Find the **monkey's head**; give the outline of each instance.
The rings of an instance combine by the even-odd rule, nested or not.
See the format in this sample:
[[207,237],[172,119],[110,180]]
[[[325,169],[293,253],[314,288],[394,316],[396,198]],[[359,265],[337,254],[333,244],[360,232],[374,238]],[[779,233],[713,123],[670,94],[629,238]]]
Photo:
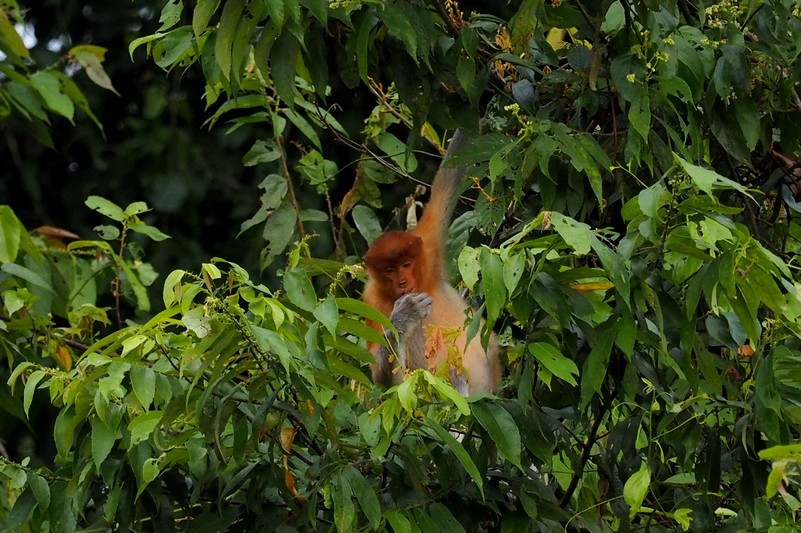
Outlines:
[[387,231],[374,241],[363,258],[371,278],[377,283],[385,294],[394,300],[405,294],[420,291],[419,263],[421,259],[422,249],[422,239],[408,232],[400,231]]

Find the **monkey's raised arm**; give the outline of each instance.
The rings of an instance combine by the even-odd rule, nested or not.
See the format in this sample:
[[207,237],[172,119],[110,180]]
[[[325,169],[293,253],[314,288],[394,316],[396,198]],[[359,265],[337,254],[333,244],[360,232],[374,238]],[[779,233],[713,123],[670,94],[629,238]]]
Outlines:
[[417,226],[412,232],[423,239],[426,257],[432,261],[430,271],[443,280],[447,275],[444,267],[444,259],[443,254],[446,237],[452,214],[462,188],[461,182],[467,174],[467,167],[463,166],[452,167],[448,165],[448,160],[458,151],[465,147],[468,143],[468,138],[457,129],[450,141],[444,158],[432,182],[430,199]]

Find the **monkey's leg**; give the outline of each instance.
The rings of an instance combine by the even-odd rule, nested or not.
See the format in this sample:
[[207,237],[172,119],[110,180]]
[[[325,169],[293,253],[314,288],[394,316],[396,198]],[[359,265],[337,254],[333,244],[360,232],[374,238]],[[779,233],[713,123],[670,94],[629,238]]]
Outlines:
[[400,383],[406,370],[425,366],[425,355],[423,351],[422,320],[430,314],[433,307],[433,300],[427,293],[411,293],[403,296],[396,301],[389,318],[398,333],[397,341],[391,331],[386,330],[385,333],[390,340],[392,352],[384,347],[379,347],[376,356],[376,368],[374,372],[374,377],[377,381],[388,385]]

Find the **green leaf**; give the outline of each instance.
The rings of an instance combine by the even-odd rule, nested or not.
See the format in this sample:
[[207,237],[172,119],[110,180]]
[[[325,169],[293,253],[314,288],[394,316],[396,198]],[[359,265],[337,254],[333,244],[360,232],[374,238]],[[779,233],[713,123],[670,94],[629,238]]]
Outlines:
[[426,428],[430,429],[454,454],[471,477],[476,484],[481,494],[484,499],[483,480],[474,462],[461,443],[454,438],[451,434],[431,418],[426,418]]
[[513,294],[525,270],[526,264],[526,255],[524,251],[519,253],[511,253],[505,259],[503,266],[503,275],[505,287],[510,295]]
[[308,276],[304,270],[300,268],[296,268],[284,273],[284,287],[286,291],[288,299],[294,304],[306,311],[314,311],[317,306],[317,297],[311,282]]
[[612,347],[618,332],[617,326],[618,322],[616,318],[613,318],[600,325],[598,337],[585,363],[584,372],[582,373],[581,388],[581,401],[582,405],[587,405],[594,394],[599,393],[606,377]]
[[407,150],[406,144],[402,142],[393,134],[386,132],[382,132],[374,141],[379,148],[404,172],[409,173],[414,172],[417,168],[418,162],[414,154]]
[[63,116],[72,122],[74,114],[74,105],[72,99],[61,91],[61,82],[57,76],[47,71],[41,71],[33,74],[30,79],[32,85],[40,94],[49,108],[53,111]]
[[344,475],[347,476],[347,481],[361,508],[373,529],[377,530],[382,518],[381,507],[380,503],[376,495],[376,489],[374,489],[360,472],[351,466],[347,466],[344,470]]
[[734,102],[734,109],[736,118],[746,142],[746,147],[749,152],[754,150],[760,138],[761,132],[759,113],[754,101],[750,99],[739,99]]
[[408,518],[399,511],[394,509],[390,509],[383,514],[391,526],[394,533],[412,533],[412,526]]
[[181,283],[186,271],[178,269],[180,270],[175,270],[170,273],[165,280],[162,293],[163,300],[165,308],[169,308],[173,303],[180,300],[180,296],[176,294],[180,291]]
[[314,145],[318,150],[322,150],[322,145],[318,135],[311,124],[301,115],[290,109],[286,109],[283,111],[286,116]]
[[133,391],[141,406],[147,411],[153,402],[155,396],[156,382],[156,373],[151,367],[144,365],[136,364],[132,364],[130,372],[131,383]]
[[656,218],[658,213],[659,208],[661,208],[669,197],[667,191],[660,181],[655,183],[655,184],[648,188],[642,190],[639,194],[637,200],[642,213],[651,218]]
[[130,337],[124,339],[121,344],[123,348],[121,355],[124,356],[137,348],[146,342],[147,342],[148,338],[147,336],[141,334],[137,334]]
[[321,24],[324,28],[328,21],[328,5],[327,0],[301,0],[301,2],[313,15]]
[[125,275],[125,279],[130,285],[136,299],[137,310],[138,309],[147,313],[150,309],[150,303],[147,289],[142,282],[136,272],[128,261],[122,261],[120,265]]
[[[158,33],[149,35],[132,40],[128,47],[129,55],[133,61],[133,53],[139,46],[161,40],[166,34],[162,33]],[[148,56],[150,52],[150,47],[148,47]]]
[[92,420],[92,434],[91,438],[92,450],[92,457],[97,471],[100,471],[102,464],[108,456],[113,447],[117,437],[117,432],[116,428],[109,428],[98,416]]
[[100,225],[93,228],[101,239],[108,240],[114,240],[119,238],[121,234],[120,228],[110,225]]
[[27,379],[23,393],[23,409],[27,417],[29,417],[29,411],[38,383],[47,375],[41,370],[36,370],[29,375]]
[[568,246],[572,248],[578,256],[586,255],[590,251],[592,230],[588,225],[580,222],[556,212],[551,212],[551,222],[554,228]]
[[625,11],[620,1],[619,0],[615,0],[609,7],[604,17],[601,27],[601,31],[612,37],[625,27]]
[[243,19],[243,11],[247,2],[246,0],[230,0],[225,2],[216,36],[214,55],[223,77],[227,80],[231,81],[233,77],[233,68],[239,66],[233,64],[233,60],[238,60],[241,58],[232,58],[232,53],[234,41],[236,37],[239,24]]
[[66,407],[61,410],[57,416],[53,431],[54,441],[58,452],[58,456],[66,459],[72,448],[76,427],[84,421],[85,415],[85,410],[81,412],[81,416],[77,415],[73,407]]
[[487,308],[487,322],[490,328],[494,325],[498,318],[506,303],[507,297],[506,286],[504,282],[503,264],[498,254],[493,253],[487,248],[482,248],[479,258],[479,265],[481,269],[482,281]]
[[381,418],[374,413],[364,412],[358,417],[359,434],[370,447],[376,447],[379,441],[381,426]]
[[263,232],[263,238],[269,242],[269,248],[264,252],[263,268],[269,265],[275,257],[284,252],[284,251],[294,237],[297,220],[297,214],[290,202],[284,202],[268,217]]
[[339,317],[338,308],[334,296],[329,294],[323,302],[316,307],[313,312],[314,315],[332,336],[336,335],[337,324]]
[[551,344],[543,342],[536,342],[528,345],[530,352],[550,373],[568,383],[575,386],[577,383],[574,377],[579,375],[579,370],[575,363],[561,354],[559,350]]
[[143,492],[152,481],[156,479],[160,471],[160,463],[158,458],[149,458],[144,461],[141,474],[140,481],[137,491],[137,498]]
[[269,353],[277,356],[286,373],[290,371],[290,367],[292,356],[285,340],[277,333],[273,331],[250,324],[250,328],[262,349]]
[[213,280],[221,279],[222,274],[219,268],[215,264],[211,263],[203,263],[201,269],[203,273]]
[[480,267],[479,263],[480,249],[473,248],[469,246],[465,246],[460,252],[457,261],[459,272],[463,281],[469,290],[473,290],[478,280]]
[[673,513],[672,518],[679,524],[683,531],[689,531],[693,520],[691,516],[693,510],[689,508],[682,508],[676,509]]
[[625,502],[630,506],[630,517],[634,517],[639,512],[650,485],[651,477],[650,471],[646,462],[643,462],[639,470],[626,480],[623,489],[623,494]]
[[460,56],[456,68],[457,78],[461,86],[466,93],[470,94],[475,78],[475,62],[468,56]]
[[130,432],[130,447],[133,447],[137,444],[148,439],[162,420],[163,416],[163,411],[150,411],[139,414],[127,425]]
[[30,86],[26,79],[25,83],[13,81],[4,85],[5,92],[4,96],[8,96],[8,101],[13,104],[15,109],[26,119],[33,117],[43,122],[48,122],[48,118],[47,113],[44,107],[44,102],[38,92]]
[[801,444],[794,444],[790,445],[784,445],[774,446],[765,449],[758,452],[758,455],[761,460],[774,461],[790,460],[791,461],[801,462]]
[[470,409],[466,399],[446,380],[427,371],[424,375],[427,381],[442,397],[451,401],[457,408],[462,415],[470,415]]
[[334,511],[334,522],[338,532],[347,532],[353,530],[355,519],[355,506],[352,499],[353,492],[349,484],[349,480],[345,472],[340,472],[340,474],[334,478],[334,484],[331,495],[332,496]]
[[356,23],[356,59],[359,76],[365,84],[369,84],[368,72],[369,48],[374,22],[373,14],[372,10],[365,10],[358,23]]
[[732,189],[746,195],[753,200],[753,198],[746,188],[739,184],[729,179],[724,177],[712,170],[706,169],[696,165],[691,164],[674,153],[674,157],[695,184],[700,189],[714,199],[713,189]]
[[439,528],[439,531],[451,533],[461,533],[465,531],[464,527],[462,525],[454,516],[447,506],[439,502],[434,502],[429,506],[428,511],[431,517]]
[[475,418],[487,432],[497,447],[501,455],[517,467],[522,469],[521,460],[521,441],[520,432],[512,416],[498,402],[490,401],[480,401],[472,404],[472,411]]
[[22,235],[25,231],[24,227],[9,206],[4,205],[0,205],[0,263],[10,263],[16,260],[17,255],[19,251]]
[[[277,146],[273,140],[257,140],[243,158],[243,165],[248,167],[258,165],[256,164],[268,163],[280,159],[281,153]],[[285,182],[285,180],[279,176],[280,181]]]
[[27,484],[31,489],[38,503],[40,510],[47,510],[50,504],[51,497],[50,488],[47,482],[43,477],[32,472],[28,472],[27,477]]
[[145,235],[154,241],[159,242],[170,238],[170,236],[162,232],[158,229],[152,226],[150,226],[142,222],[133,222],[128,225],[129,229],[137,233]]
[[373,307],[360,300],[349,298],[336,298],[336,303],[339,309],[346,312],[355,314],[377,323],[386,328],[392,328],[393,326],[387,317]]
[[[338,323],[338,328],[347,333],[353,335],[357,338],[383,346],[387,346],[387,342],[385,337],[382,333],[371,327],[362,321],[358,320],[354,320],[346,317],[340,317]],[[394,331],[394,326],[389,326],[390,331]],[[374,360],[371,355],[370,361]]]
[[415,410],[418,402],[418,397],[416,393],[416,384],[422,371],[420,370],[414,372],[405,380],[401,384],[397,386],[397,391],[398,399],[403,409],[407,412],[409,416],[413,416]]
[[29,58],[30,54],[21,37],[17,32],[12,21],[8,18],[8,13],[4,8],[0,12],[0,35],[7,45],[7,51],[19,58]]
[[211,333],[212,329],[208,317],[206,317],[204,307],[198,306],[193,308],[184,314],[181,319],[182,324],[190,331],[192,331],[199,338],[205,338]]
[[285,22],[286,16],[286,12],[283,0],[277,0],[279,1],[267,2],[268,10],[269,15],[272,23],[279,27],[283,27]]
[[638,98],[633,101],[628,113],[628,118],[634,130],[645,140],[647,139],[650,131],[651,115],[651,109],[649,100],[647,93]]
[[383,233],[380,222],[372,209],[361,204],[354,207],[352,211],[353,220],[359,232],[365,239],[369,246],[379,236]]
[[[287,106],[292,107],[296,98],[295,77],[300,46],[295,37],[290,32],[285,32],[276,40],[272,47],[270,54],[270,61],[271,67],[270,74],[274,82],[277,93],[280,98]],[[315,145],[320,149],[319,140]]]
[[85,202],[88,207],[117,222],[122,222],[125,218],[123,209],[116,204],[104,198],[97,196],[89,196]]
[[25,267],[14,263],[6,263],[1,266],[0,270],[31,283],[31,284],[44,289],[51,293],[55,293],[49,282],[42,278],[40,275]]
[[26,369],[34,365],[34,363],[29,361],[25,361],[16,366],[7,381],[7,383],[13,392],[16,381],[22,374]]
[[198,0],[193,13],[192,27],[196,37],[200,35],[207,27],[211,18],[218,8],[221,0]]
[[162,9],[159,21],[161,25],[157,31],[161,31],[169,29],[179,22],[183,11],[183,4],[182,0],[170,0]]
[[617,329],[617,333],[615,337],[615,344],[622,352],[628,356],[631,356],[637,336],[637,325],[632,316],[628,314],[624,314],[618,324]]
[[100,87],[108,90],[119,96],[119,94],[113,86],[110,78],[103,68],[102,63],[107,49],[98,46],[90,45],[81,45],[72,48],[69,52],[69,55],[73,56],[84,68],[88,76],[94,83]]
[[402,41],[405,46],[406,51],[417,63],[418,55],[418,33],[407,14],[399,4],[389,3],[383,3],[383,10],[378,10],[377,14],[387,27],[390,33]]

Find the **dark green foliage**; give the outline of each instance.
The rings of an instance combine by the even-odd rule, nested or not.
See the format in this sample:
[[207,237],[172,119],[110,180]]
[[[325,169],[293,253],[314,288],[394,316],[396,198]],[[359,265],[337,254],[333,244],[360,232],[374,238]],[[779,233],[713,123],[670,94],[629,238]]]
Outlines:
[[[225,122],[238,135],[254,131],[242,164],[262,171],[260,209],[242,217],[242,231],[262,230],[262,268],[280,261],[282,282],[266,285],[237,264],[216,257],[189,271],[164,271],[160,305],[151,304],[148,288],[157,278],[129,237],[167,238],[140,218],[148,209],[141,201],[124,208],[93,195],[86,204],[111,221],[96,228],[102,240],[69,242],[68,236],[28,233],[8,207],[0,207],[1,346],[8,362],[0,407],[23,422],[46,395],[59,412],[53,426],[55,465],[0,459],[0,520],[10,529],[254,530],[537,531],[793,531],[801,507],[796,479],[801,445],[801,280],[798,273],[798,95],[801,18],[791,1],[719,2],[703,8],[684,1],[512,2],[504,6],[416,1],[227,0],[165,3],[157,32],[132,41],[129,51],[144,48],[163,70],[203,71],[209,125]],[[430,174],[430,161],[419,149],[442,149],[442,132],[458,126],[468,133],[472,144],[455,158],[476,177],[449,235],[454,279],[472,292],[477,312],[465,321],[469,332],[486,338],[493,329],[503,345],[506,376],[499,394],[462,398],[441,376],[420,370],[389,391],[375,390],[368,380],[366,340],[385,342],[365,321],[387,321],[357,298],[363,273],[356,259],[389,221],[388,185]],[[68,113],[67,100],[50,93],[53,79],[26,72],[28,89],[0,87],[21,102],[35,89],[50,112]],[[27,119],[47,131],[41,108],[33,106]],[[26,55],[17,42],[3,42],[18,58]]]

